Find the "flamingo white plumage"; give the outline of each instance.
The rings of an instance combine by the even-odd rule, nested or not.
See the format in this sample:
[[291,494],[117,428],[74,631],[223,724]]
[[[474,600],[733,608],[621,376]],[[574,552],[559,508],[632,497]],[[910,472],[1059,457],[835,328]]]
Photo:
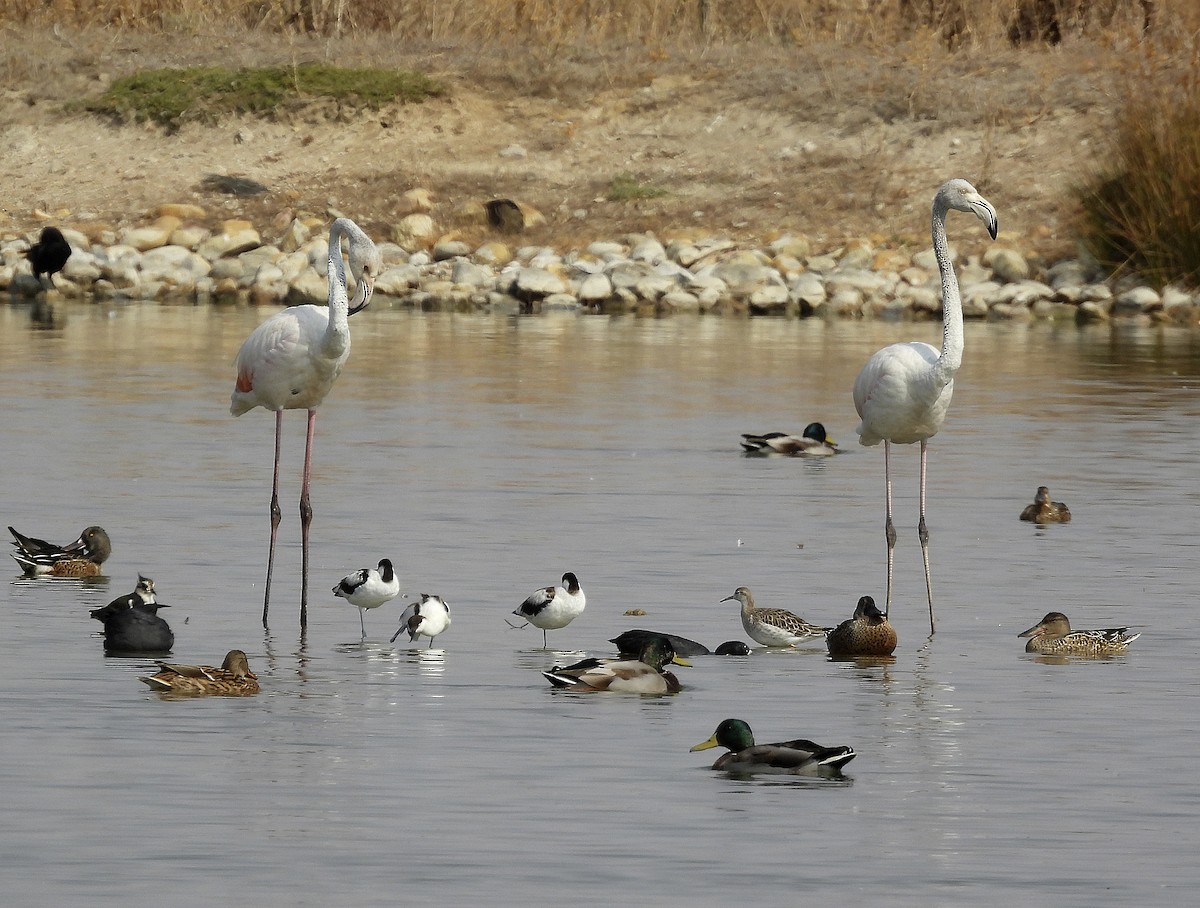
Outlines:
[[[312,512],[310,500],[311,457],[316,411],[334,384],[348,358],[351,342],[347,317],[367,306],[373,293],[374,281],[381,268],[381,254],[365,232],[349,218],[337,218],[330,227],[328,258],[328,306],[304,305],[287,308],[263,322],[246,338],[236,357],[237,378],[230,409],[235,418],[258,406],[275,412],[276,418],[269,557],[264,595],[263,624],[267,623],[277,530],[281,517],[278,492],[282,414],[285,409],[307,409],[308,419],[300,505],[302,532],[302,583],[300,621],[302,629],[307,625],[308,549]],[[349,241],[349,264],[358,286],[353,304],[349,301],[341,245],[343,237]]]
[[924,342],[895,343],[874,353],[858,374],[853,389],[854,404],[861,420],[856,430],[863,445],[871,446],[884,442],[886,503],[887,577],[885,617],[890,610],[894,550],[896,535],[892,515],[892,486],[890,476],[890,445],[920,443],[919,519],[918,532],[921,543],[930,613],[931,634],[935,631],[926,519],[926,465],[927,441],[939,431],[945,419],[951,399],[954,377],[961,364],[963,351],[963,316],[958,284],[947,246],[945,219],[948,210],[974,213],[984,224],[992,239],[996,238],[999,223],[993,206],[965,179],[953,179],[940,186],[932,205],[932,242],[940,274],[943,303],[943,341],[941,351]]

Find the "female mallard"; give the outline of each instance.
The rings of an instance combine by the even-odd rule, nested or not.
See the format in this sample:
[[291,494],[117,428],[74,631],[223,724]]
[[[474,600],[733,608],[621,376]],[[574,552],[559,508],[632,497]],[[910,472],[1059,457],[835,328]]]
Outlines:
[[1072,630],[1065,614],[1056,611],[1049,613],[1037,624],[1017,636],[1027,637],[1026,652],[1055,655],[1103,656],[1124,653],[1129,644],[1140,637],[1140,633],[1129,634],[1127,627],[1086,630]]
[[603,691],[645,694],[676,693],[682,688],[674,673],[664,670],[664,666],[670,663],[686,666],[691,664],[676,655],[669,641],[661,636],[646,640],[637,660],[604,660],[589,658],[565,667],[556,667],[542,674],[557,688],[568,688],[579,691]]
[[9,530],[14,538],[13,544],[17,550],[11,554],[21,567],[26,576],[93,577],[101,574],[101,565],[111,554],[111,543],[106,531],[98,526],[87,527],[74,542],[64,546],[59,546],[40,539],[25,536],[10,526]]
[[1040,524],[1058,522],[1064,523],[1071,521],[1071,513],[1065,503],[1052,501],[1048,487],[1040,486],[1037,490],[1034,503],[1025,507],[1020,515],[1020,520],[1038,523]]
[[864,596],[859,599],[853,618],[844,621],[828,633],[826,640],[830,655],[875,656],[888,656],[894,652],[898,641],[896,631],[890,624],[886,615],[879,611],[872,597]]
[[726,719],[720,723],[711,738],[690,748],[692,752],[704,750],[719,746],[725,747],[729,752],[722,755],[712,764],[712,769],[738,773],[830,774],[839,774],[842,767],[856,756],[856,752],[849,746],[822,747],[809,740],[801,739],[778,743],[755,745],[752,731],[747,723],[739,719]]
[[737,600],[741,606],[741,619],[745,632],[758,643],[770,647],[789,647],[827,634],[830,629],[812,624],[788,610],[776,608],[756,608],[751,592],[745,587],[739,587],[733,594],[720,601]]
[[827,436],[825,427],[819,421],[807,425],[801,436],[792,435],[780,432],[772,432],[761,435],[743,434],[741,443],[745,452],[751,454],[781,454],[797,456],[827,456],[839,453],[837,443]]
[[249,669],[247,655],[242,650],[231,650],[226,655],[221,668],[203,665],[188,665],[159,662],[160,671],[152,676],[140,677],[142,681],[158,692],[195,695],[247,696],[257,694],[260,689],[256,675]]

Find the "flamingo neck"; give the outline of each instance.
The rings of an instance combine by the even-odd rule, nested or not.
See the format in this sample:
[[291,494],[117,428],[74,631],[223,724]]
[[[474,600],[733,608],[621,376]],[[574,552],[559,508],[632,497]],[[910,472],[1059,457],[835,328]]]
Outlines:
[[950,258],[945,228],[945,219],[948,208],[939,197],[935,199],[932,216],[932,238],[935,257],[939,268],[942,297],[943,319],[943,341],[940,356],[931,371],[931,378],[938,387],[944,387],[952,381],[961,364],[964,342],[962,309],[959,288],[953,265]]
[[334,221],[330,229],[328,245],[328,267],[327,271],[328,289],[328,322],[323,344],[326,354],[337,358],[350,346],[348,319],[349,307],[346,274],[341,249],[342,237],[352,237],[352,228],[357,229],[356,224],[342,217]]

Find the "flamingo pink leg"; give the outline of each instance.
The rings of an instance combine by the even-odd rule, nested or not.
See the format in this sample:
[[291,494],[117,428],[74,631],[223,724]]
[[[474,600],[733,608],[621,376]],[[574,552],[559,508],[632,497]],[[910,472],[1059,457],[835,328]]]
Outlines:
[[897,536],[893,521],[892,510],[892,483],[890,477],[890,441],[884,439],[885,465],[885,488],[886,510],[885,533],[887,544],[887,566],[885,608],[884,613],[885,617],[889,616],[892,594],[892,584],[894,557],[894,552]]
[[305,629],[307,625],[307,599],[309,568],[309,530],[312,519],[312,511],[310,496],[311,457],[315,426],[316,410],[310,409],[308,413],[306,444],[300,504],[300,510],[302,533],[302,581],[300,623],[301,628]]
[[279,505],[278,492],[281,445],[282,410],[277,410],[276,415],[276,424],[272,496],[270,506],[270,520],[271,526],[269,552],[264,598],[264,606],[262,618],[263,626],[267,628],[268,622],[269,601],[273,572],[273,563],[276,545],[277,530],[281,519],[281,510]]
[[920,465],[919,506],[920,516],[918,530],[922,551],[929,608],[931,635],[935,633],[935,624],[932,594],[931,574],[928,550],[929,534],[925,520],[926,502],[926,482],[927,442],[923,439],[920,443]]

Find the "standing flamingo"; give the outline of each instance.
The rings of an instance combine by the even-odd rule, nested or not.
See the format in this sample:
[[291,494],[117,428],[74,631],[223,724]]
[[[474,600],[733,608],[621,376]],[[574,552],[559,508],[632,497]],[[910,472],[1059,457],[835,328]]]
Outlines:
[[932,209],[932,241],[940,274],[943,303],[943,341],[941,351],[924,342],[895,343],[874,353],[856,377],[852,395],[861,421],[856,430],[862,445],[873,446],[883,440],[885,460],[887,567],[885,618],[890,610],[894,550],[896,535],[892,517],[892,486],[890,476],[890,445],[920,443],[919,519],[918,530],[922,551],[930,614],[931,635],[935,631],[928,549],[928,532],[925,520],[927,441],[938,432],[944,422],[951,399],[954,377],[961,364],[963,348],[963,318],[958,284],[948,252],[944,218],[949,209],[974,213],[984,224],[992,240],[997,236],[998,222],[994,207],[967,181],[955,178],[941,186],[934,197]]
[[[369,305],[375,280],[381,268],[381,257],[373,241],[349,218],[336,218],[330,229],[328,249],[328,306],[304,305],[287,308],[261,323],[245,340],[236,357],[237,377],[230,408],[235,418],[260,405],[276,414],[270,545],[264,597],[263,624],[267,622],[277,529],[281,518],[278,491],[282,414],[285,409],[307,409],[308,418],[300,511],[302,526],[302,581],[300,623],[303,629],[307,623],[307,604],[309,529],[312,517],[310,494],[311,457],[316,410],[332,387],[348,358],[351,342],[347,317]],[[349,301],[341,247],[342,238],[348,238],[350,268],[358,285],[352,306]]]

